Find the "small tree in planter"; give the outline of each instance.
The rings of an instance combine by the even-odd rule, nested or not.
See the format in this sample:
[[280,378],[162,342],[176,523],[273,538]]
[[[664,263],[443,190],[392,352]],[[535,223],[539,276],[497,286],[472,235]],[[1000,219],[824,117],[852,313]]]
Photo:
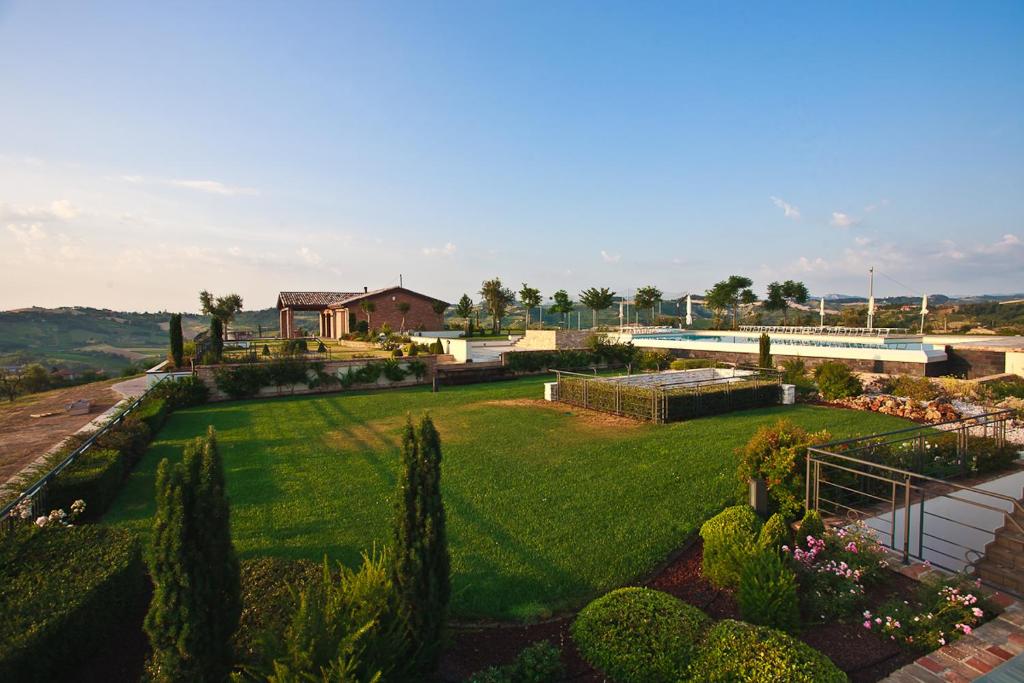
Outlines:
[[396,308],[401,315],[401,323],[400,332],[404,333],[405,329],[405,325],[406,317],[408,313],[411,309],[411,303],[404,301],[396,302]]
[[433,311],[439,318],[439,330],[444,328],[444,314],[449,305],[446,301],[435,300],[431,305]]
[[376,309],[375,303],[371,301],[365,300],[360,303],[360,307],[363,311],[366,316],[366,321],[368,330],[372,329],[371,324],[371,315]]

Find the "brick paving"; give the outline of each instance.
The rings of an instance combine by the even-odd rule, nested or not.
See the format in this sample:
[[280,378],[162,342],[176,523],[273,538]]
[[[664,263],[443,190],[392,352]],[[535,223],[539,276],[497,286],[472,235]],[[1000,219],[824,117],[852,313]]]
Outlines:
[[[922,657],[910,664],[894,672],[883,683],[956,683],[975,680],[989,673],[1005,662],[1017,656],[1024,656],[1024,603],[1006,594],[995,592],[988,597],[1004,611],[994,619],[974,629],[971,634]],[[917,580],[937,571],[921,563],[900,568],[904,575]]]

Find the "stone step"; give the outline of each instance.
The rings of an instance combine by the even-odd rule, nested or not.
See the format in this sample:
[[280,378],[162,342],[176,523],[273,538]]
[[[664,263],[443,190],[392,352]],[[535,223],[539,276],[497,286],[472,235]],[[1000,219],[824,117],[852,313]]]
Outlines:
[[985,558],[990,560],[995,564],[1007,569],[1014,569],[1018,571],[1024,572],[1024,554],[999,545],[992,545],[987,550],[985,554]]
[[978,576],[983,580],[991,584],[1019,595],[1024,594],[1024,574],[1018,571],[1012,569],[1008,570],[987,560],[983,559],[976,566]]
[[1018,553],[1024,553],[1024,534],[1017,533],[1004,527],[996,531],[995,538],[991,545],[1002,547]]

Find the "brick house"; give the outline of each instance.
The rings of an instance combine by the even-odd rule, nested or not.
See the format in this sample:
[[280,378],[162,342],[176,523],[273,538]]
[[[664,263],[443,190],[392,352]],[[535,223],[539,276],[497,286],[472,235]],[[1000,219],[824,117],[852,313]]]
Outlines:
[[[327,338],[338,338],[355,330],[359,322],[367,319],[371,329],[379,329],[386,323],[395,331],[422,329],[427,330],[443,330],[443,313],[435,312],[435,305],[448,304],[438,299],[398,286],[369,291],[365,287],[363,292],[280,292],[277,301],[280,319],[280,336],[285,337],[295,336],[294,311],[314,311],[319,313],[319,336]],[[409,310],[404,314],[398,309],[401,303],[409,304]],[[367,313],[363,304],[372,304],[373,311]]]

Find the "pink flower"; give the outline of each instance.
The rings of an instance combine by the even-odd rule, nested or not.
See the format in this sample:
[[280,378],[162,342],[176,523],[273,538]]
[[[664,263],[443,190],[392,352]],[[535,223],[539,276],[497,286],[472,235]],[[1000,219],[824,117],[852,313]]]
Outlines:
[[845,547],[846,551],[854,553],[858,553],[858,549],[857,546],[855,542],[851,541]]
[[974,607],[973,609],[972,607],[972,612],[975,617],[979,618],[983,617],[984,613],[980,608]]
[[872,624],[870,620],[870,619],[866,620],[865,620],[863,624],[864,628],[869,629],[869,631],[872,627]]
[[958,624],[958,627],[962,630],[965,635],[969,635],[972,631],[972,629],[969,625],[965,624]]
[[944,645],[946,644],[946,640],[943,638],[939,638],[938,641],[940,645]]

